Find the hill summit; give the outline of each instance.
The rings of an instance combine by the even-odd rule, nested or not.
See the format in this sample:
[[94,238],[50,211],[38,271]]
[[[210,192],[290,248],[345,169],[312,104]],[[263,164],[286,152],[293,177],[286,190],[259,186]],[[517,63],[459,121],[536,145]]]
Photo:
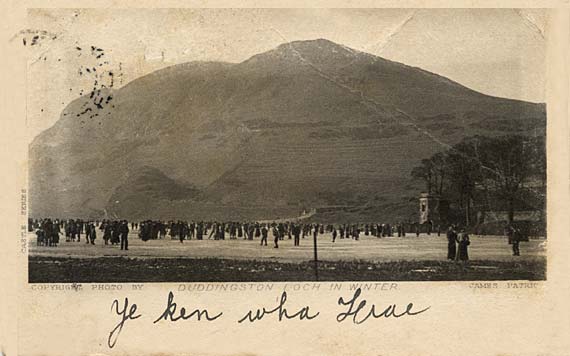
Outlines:
[[95,106],[88,96],[77,98],[67,106],[54,126],[38,135],[30,146],[30,210],[32,216],[146,219],[271,219],[297,216],[304,208],[339,207],[335,219],[356,221],[405,220],[416,218],[416,198],[421,188],[409,179],[411,170],[422,159],[470,135],[545,134],[545,105],[487,96],[441,76],[340,45],[324,39],[286,43],[239,63],[191,62],[168,67],[135,80],[121,88],[100,94],[105,100]]

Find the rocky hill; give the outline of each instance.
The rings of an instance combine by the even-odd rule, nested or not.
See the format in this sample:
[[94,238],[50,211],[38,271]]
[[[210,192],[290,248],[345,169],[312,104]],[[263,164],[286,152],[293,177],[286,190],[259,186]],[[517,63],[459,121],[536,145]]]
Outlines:
[[196,62],[177,65],[144,76],[119,89],[96,93],[96,100],[86,95],[70,103],[54,126],[40,134],[30,145],[30,209],[32,216],[89,217],[219,219],[268,219],[297,215],[304,208],[341,206],[335,219],[367,220],[406,219],[416,216],[416,197],[422,187],[410,180],[410,171],[421,160],[467,136],[478,134],[491,136],[509,133],[544,135],[546,122],[545,105],[487,96],[438,75],[355,50],[323,39],[287,43],[237,64]]

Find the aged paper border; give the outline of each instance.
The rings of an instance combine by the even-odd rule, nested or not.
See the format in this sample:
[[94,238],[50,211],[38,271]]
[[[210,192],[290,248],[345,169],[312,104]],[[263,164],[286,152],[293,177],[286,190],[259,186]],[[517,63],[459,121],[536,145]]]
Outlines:
[[[309,3],[304,1],[101,1],[63,1],[3,1],[2,6],[0,68],[2,88],[0,106],[2,177],[3,188],[0,208],[2,240],[0,255],[2,263],[0,349],[4,355],[100,354],[119,355],[151,354],[226,355],[278,355],[301,354],[326,355],[434,355],[457,354],[492,355],[570,355],[570,314],[566,306],[570,297],[569,266],[570,196],[568,111],[570,15],[568,1],[314,1]],[[132,290],[131,284],[123,284],[120,290],[104,290],[104,285],[83,285],[81,290],[33,290],[27,283],[27,256],[21,249],[22,199],[21,189],[26,189],[26,162],[27,146],[24,120],[26,112],[25,101],[26,55],[23,49],[10,43],[9,38],[26,25],[26,9],[35,7],[114,8],[138,7],[153,8],[197,7],[360,7],[518,7],[552,8],[548,34],[547,102],[548,174],[548,281],[534,283],[528,288],[508,289],[508,282],[499,282],[496,289],[475,288],[468,282],[399,282],[396,290],[366,292],[367,299],[382,306],[391,303],[431,306],[431,310],[420,317],[404,320],[372,320],[362,325],[335,322],[335,314],[340,310],[336,302],[339,296],[351,297],[347,283],[342,283],[342,291],[330,291],[330,283],[309,284],[309,290],[293,291],[294,285],[286,283],[272,283],[273,290],[259,283],[243,291],[188,292],[178,283],[145,284],[142,291]],[[322,314],[314,321],[278,323],[268,319],[251,325],[239,325],[235,322],[247,309],[274,305],[283,288],[288,288],[291,308],[309,305]],[[224,319],[210,324],[191,322],[151,325],[163,308],[169,290],[175,290],[177,301],[188,307],[205,307],[226,312]],[[124,328],[116,348],[106,347],[107,335],[117,321],[110,309],[112,301],[127,296],[138,303],[144,316]]]

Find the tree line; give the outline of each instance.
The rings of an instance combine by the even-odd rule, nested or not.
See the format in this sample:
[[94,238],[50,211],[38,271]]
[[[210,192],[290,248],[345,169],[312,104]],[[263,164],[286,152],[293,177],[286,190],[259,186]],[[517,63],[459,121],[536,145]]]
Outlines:
[[507,211],[509,224],[514,220],[515,211],[520,210],[544,211],[546,184],[546,159],[545,138],[513,135],[495,137],[477,136],[466,138],[462,141],[427,159],[423,159],[420,164],[411,171],[412,178],[424,181],[428,193],[437,195],[451,204],[449,221],[463,222],[468,226],[476,223],[476,214],[497,211]]

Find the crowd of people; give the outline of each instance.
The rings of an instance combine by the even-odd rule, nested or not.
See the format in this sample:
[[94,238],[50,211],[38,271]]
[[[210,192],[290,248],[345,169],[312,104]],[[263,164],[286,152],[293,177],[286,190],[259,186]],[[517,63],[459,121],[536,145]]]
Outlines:
[[[199,240],[210,239],[217,240],[234,239],[250,240],[259,239],[260,245],[267,246],[270,234],[274,248],[279,248],[279,242],[286,239],[292,239],[295,246],[299,246],[301,239],[308,237],[316,238],[326,233],[331,235],[333,244],[337,239],[348,239],[359,240],[362,235],[380,238],[397,236],[405,238],[411,228],[416,236],[420,235],[419,224],[408,224],[398,223],[394,225],[377,223],[359,224],[326,224],[291,222],[197,222],[149,220],[129,223],[125,220],[109,220],[55,219],[29,219],[28,225],[29,231],[35,231],[38,246],[57,247],[62,233],[65,237],[66,242],[81,242],[81,236],[85,235],[85,243],[94,245],[99,231],[105,245],[120,245],[120,250],[128,250],[129,231],[138,231],[138,237],[143,241],[164,239],[168,236],[172,239],[177,239],[182,243],[186,240]],[[470,242],[469,236],[464,229],[451,224],[447,231],[448,248],[447,259],[465,261],[469,260],[468,249]],[[514,256],[519,256],[520,232],[509,224],[504,231],[512,247]],[[433,224],[428,224],[425,230],[428,235],[435,233],[440,237],[441,231],[439,224],[434,230]]]
[[327,233],[331,233],[333,242],[339,239],[349,238],[359,240],[361,235],[379,237],[406,236],[404,224],[397,224],[393,226],[389,224],[325,224],[286,222],[197,222],[148,220],[129,223],[125,220],[119,220],[85,221],[81,219],[29,219],[29,231],[35,231],[37,236],[37,243],[41,246],[58,246],[60,234],[64,234],[66,242],[81,242],[81,234],[85,234],[85,243],[94,244],[98,229],[105,244],[120,244],[122,249],[128,250],[128,235],[130,230],[138,230],[138,237],[145,241],[156,239],[163,239],[169,236],[182,242],[193,239],[199,240],[208,239],[220,240],[231,239],[253,240],[260,237],[260,244],[265,245],[271,232],[275,249],[279,246],[278,242],[287,238],[294,240],[294,245],[298,247],[301,238]]
[[115,221],[106,220],[100,221],[85,221],[81,219],[69,219],[67,220],[46,218],[37,220],[28,219],[28,231],[35,231],[37,238],[37,246],[57,247],[60,241],[60,234],[64,234],[66,242],[81,242],[81,235],[85,234],[85,243],[94,245],[97,237],[97,229],[101,231],[104,244],[121,245],[121,250],[128,250],[128,240],[129,226],[127,220]]
[[309,223],[285,222],[200,222],[172,221],[168,222],[147,220],[139,223],[132,224],[132,228],[139,228],[139,236],[142,240],[161,239],[168,235],[178,239],[182,242],[187,239],[194,239],[201,240],[206,238],[215,240],[236,239],[252,240],[256,238],[261,238],[261,244],[266,244],[270,232],[273,236],[274,242],[274,247],[278,248],[278,241],[286,238],[295,240],[295,245],[299,244],[300,239],[308,236],[331,233],[333,242],[337,239],[351,238],[358,240],[362,234],[366,236],[384,237],[397,235],[405,237],[405,232],[402,224],[397,224],[395,228],[388,224],[342,224],[338,225]]

